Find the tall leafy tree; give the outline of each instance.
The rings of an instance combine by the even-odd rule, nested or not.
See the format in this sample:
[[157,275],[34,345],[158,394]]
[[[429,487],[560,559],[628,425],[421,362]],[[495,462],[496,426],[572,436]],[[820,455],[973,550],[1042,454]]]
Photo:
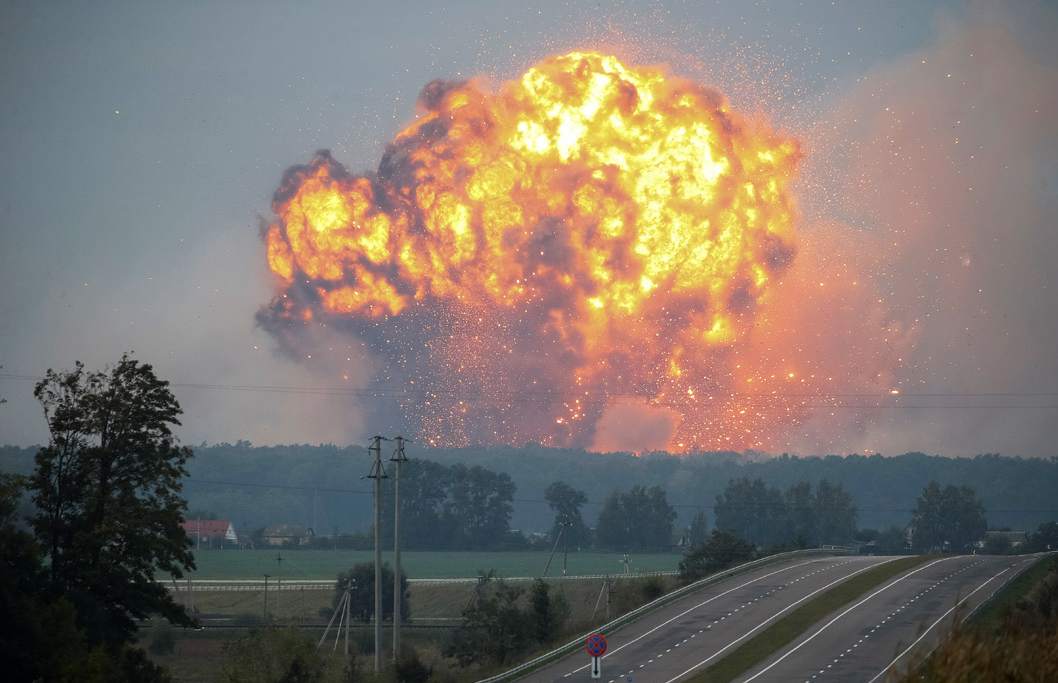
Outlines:
[[702,510],[698,510],[688,526],[688,544],[692,547],[704,542],[709,537],[706,513]]
[[542,579],[535,579],[530,590],[529,605],[527,615],[532,625],[532,634],[536,641],[542,643],[552,643],[560,633],[563,624],[569,615],[569,605],[561,592],[553,598],[550,594],[550,585]]
[[[374,561],[355,564],[350,570],[339,573],[332,602],[333,607],[337,608],[345,591],[350,590],[350,617],[369,624],[374,614],[375,576]],[[389,563],[383,562],[382,567],[382,620],[389,620],[393,618],[394,572]],[[408,579],[402,567],[400,580],[401,594],[401,618],[406,619],[411,615],[408,595]]]
[[509,474],[494,472],[479,466],[467,467],[458,463],[450,469],[452,478],[448,499],[444,507],[444,518],[452,529],[454,546],[465,548],[486,548],[500,546],[510,530],[510,518],[513,513],[513,498],[516,488]]
[[817,531],[818,519],[816,511],[816,497],[811,484],[807,482],[801,482],[788,488],[784,495],[784,501],[786,508],[786,533],[788,538],[804,546],[809,547],[818,545],[818,535]]
[[577,546],[588,543],[589,534],[581,514],[580,509],[588,500],[586,493],[570,486],[564,482],[556,481],[547,487],[544,494],[546,500],[551,508],[555,513],[551,535],[552,539],[557,539],[564,525],[567,540],[570,545]]
[[76,606],[80,624],[112,646],[133,640],[137,628],[133,619],[158,614],[177,624],[189,625],[194,622],[155,577],[157,572],[178,577],[194,567],[190,541],[181,527],[186,504],[180,494],[186,464],[193,452],[178,445],[170,427],[179,424],[180,407],[165,381],[158,379],[150,365],[142,364],[126,354],[107,372],[89,372],[79,361],[72,371],[55,372],[50,368],[33,392],[43,408],[50,432],[49,443],[37,452],[30,487],[37,510],[29,521],[45,552],[51,584]]
[[744,477],[730,482],[723,493],[717,496],[714,511],[716,528],[734,531],[735,535],[763,547],[772,546],[789,540],[787,528],[786,505],[781,492],[776,488],[767,486],[760,477],[753,480]]
[[79,681],[136,681],[142,683],[171,680],[165,672],[147,659],[143,650],[125,641],[114,645],[100,641],[100,634],[86,627],[85,615],[78,613],[72,601],[54,589],[50,582],[50,574],[42,563],[42,551],[32,535],[18,527],[16,511],[25,485],[22,477],[0,474],[0,615],[0,654],[5,680],[20,681],[53,681],[60,683]]
[[[403,466],[400,475],[401,533],[402,545],[407,548],[436,549],[443,547],[452,533],[443,517],[444,507],[452,481],[451,470],[444,465],[428,460],[413,459]],[[383,506],[383,516],[392,524],[392,505]],[[392,487],[385,487],[384,492],[389,495]]]
[[596,539],[600,545],[611,548],[639,550],[667,548],[671,544],[672,526],[677,514],[668,502],[665,491],[657,486],[649,488],[637,484],[627,493],[614,492],[605,500],[596,525]]
[[815,516],[816,522],[814,545],[845,543],[854,537],[857,526],[857,512],[850,495],[841,484],[831,484],[824,478],[817,487],[814,499]]
[[604,501],[598,516],[595,529],[595,538],[598,545],[609,548],[616,548],[627,547],[628,543],[630,522],[624,499],[618,491],[613,491]]
[[912,541],[914,548],[922,550],[949,550],[953,552],[964,552],[970,549],[973,543],[983,538],[987,530],[987,521],[983,504],[977,499],[974,491],[971,487],[949,485],[942,490],[938,482],[932,480],[923,490],[912,513]]

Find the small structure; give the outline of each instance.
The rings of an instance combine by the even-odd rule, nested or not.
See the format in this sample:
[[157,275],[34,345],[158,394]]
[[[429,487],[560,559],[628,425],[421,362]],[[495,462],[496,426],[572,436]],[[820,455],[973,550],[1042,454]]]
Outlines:
[[878,543],[876,539],[871,539],[866,541],[862,540],[854,540],[850,542],[850,544],[855,554],[871,556],[876,555]]
[[295,524],[276,524],[266,526],[262,535],[263,540],[266,544],[275,546],[288,545],[307,545],[311,542],[311,538],[314,534],[312,529],[303,525]]
[[218,548],[224,548],[226,541],[230,547],[238,547],[238,537],[231,522],[227,520],[189,520],[182,523],[184,530],[194,541],[196,549],[200,549],[205,545],[207,549]]
[[975,544],[975,547],[984,548],[990,545],[1005,545],[1009,547],[1011,551],[1018,552],[1022,546],[1027,547],[1029,542],[1029,534],[1024,531],[998,530],[988,530],[984,539]]

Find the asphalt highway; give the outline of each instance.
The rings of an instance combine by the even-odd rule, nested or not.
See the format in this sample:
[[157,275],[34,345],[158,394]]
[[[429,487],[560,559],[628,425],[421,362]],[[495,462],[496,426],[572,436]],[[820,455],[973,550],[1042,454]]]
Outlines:
[[[828,557],[796,560],[765,567],[732,577],[674,602],[606,636],[607,650],[601,660],[601,683],[674,683],[713,663],[798,606],[845,580],[891,558],[845,557]],[[591,656],[585,650],[533,672],[520,680],[530,683],[566,683],[570,681],[591,681]]]
[[[911,648],[929,648],[949,620],[987,598],[1033,558],[954,556],[932,561],[887,581],[813,626],[801,637],[738,680],[760,683],[802,681],[820,683],[824,681],[880,683],[891,664],[905,662]],[[851,577],[894,558],[856,557],[830,557],[793,560],[734,576],[670,604],[606,636],[608,650],[600,660],[600,683],[677,683],[723,658],[749,639],[801,605]],[[592,658],[585,649],[519,679],[528,683],[591,683]],[[965,607],[956,608],[965,598]]]
[[964,616],[1034,560],[1034,556],[1013,557],[993,556],[955,556],[932,561],[883,584],[810,628],[802,637],[739,680],[756,683],[825,682],[845,683],[849,682],[880,683],[891,666],[906,669],[910,657],[928,652],[957,615]]

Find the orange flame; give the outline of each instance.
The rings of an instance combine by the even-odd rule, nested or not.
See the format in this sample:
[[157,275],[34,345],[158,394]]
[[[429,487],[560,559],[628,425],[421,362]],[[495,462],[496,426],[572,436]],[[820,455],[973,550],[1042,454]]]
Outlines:
[[794,209],[787,187],[800,154],[796,141],[732,110],[722,94],[654,68],[629,68],[613,56],[579,51],[545,60],[492,94],[475,82],[431,82],[420,96],[422,115],[391,142],[373,176],[353,176],[326,153],[288,171],[272,205],[278,219],[266,233],[268,260],[283,289],[262,317],[273,321],[348,320],[354,330],[372,329],[387,338],[392,378],[402,372],[423,392],[407,405],[427,439],[440,445],[484,441],[586,446],[598,440],[597,427],[609,407],[627,402],[675,416],[668,445],[740,448],[760,444],[758,431],[770,415],[738,406],[734,356],[775,278],[792,262]]

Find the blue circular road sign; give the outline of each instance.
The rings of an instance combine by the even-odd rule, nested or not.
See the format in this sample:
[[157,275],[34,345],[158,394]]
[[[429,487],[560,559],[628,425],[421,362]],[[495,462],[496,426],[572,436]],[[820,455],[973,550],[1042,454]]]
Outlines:
[[587,641],[587,651],[594,657],[599,657],[603,655],[606,649],[606,639],[600,634],[596,634],[589,637]]

